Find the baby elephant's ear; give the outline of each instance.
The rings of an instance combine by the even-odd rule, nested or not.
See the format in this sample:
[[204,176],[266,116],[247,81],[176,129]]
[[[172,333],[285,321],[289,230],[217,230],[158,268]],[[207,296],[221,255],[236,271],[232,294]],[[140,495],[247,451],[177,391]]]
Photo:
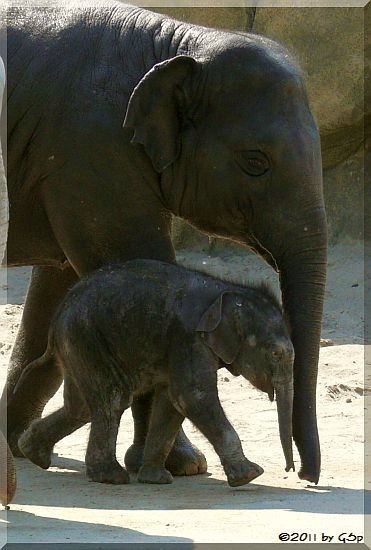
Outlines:
[[234,292],[226,291],[221,294],[211,305],[202,316],[197,327],[196,331],[200,332],[206,343],[212,350],[225,364],[229,365],[233,363],[239,353],[242,341],[239,330],[236,325],[234,311],[240,299],[238,295]]

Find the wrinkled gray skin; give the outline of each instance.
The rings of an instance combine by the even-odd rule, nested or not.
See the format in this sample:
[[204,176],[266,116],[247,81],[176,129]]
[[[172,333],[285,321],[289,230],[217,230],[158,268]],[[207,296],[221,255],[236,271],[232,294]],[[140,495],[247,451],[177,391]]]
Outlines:
[[[320,475],[320,453],[316,417],[316,382],[326,269],[327,236],[323,194],[319,135],[309,107],[302,75],[286,50],[264,37],[212,30],[183,23],[141,9],[112,4],[112,8],[73,9],[39,8],[8,8],[8,184],[10,196],[10,216],[8,258],[9,265],[36,264],[11,362],[6,391],[10,395],[24,367],[45,352],[49,322],[58,303],[77,278],[111,261],[145,258],[174,261],[174,253],[170,237],[170,213],[184,218],[207,233],[240,242],[260,254],[280,275],[283,305],[295,351],[293,434],[302,461],[299,477],[317,483]],[[37,417],[62,380],[53,361],[41,376],[30,377],[28,386],[18,392],[8,409],[8,436],[15,453],[19,434]],[[205,459],[180,431],[168,459],[171,472],[180,474],[206,471]],[[132,470],[139,470],[148,426],[150,398],[141,398],[132,404],[136,436],[125,460]]]
[[[0,502],[4,505],[10,503],[14,496],[16,488],[16,471],[13,457],[3,433],[0,430]],[[8,226],[8,205],[7,188],[1,148],[0,146],[0,265],[4,257],[6,245]],[[5,88],[5,68],[2,60],[0,56],[0,110],[2,105],[4,86]]]
[[80,282],[69,292],[52,321],[47,352],[24,371],[16,390],[26,383],[31,371],[41,372],[53,357],[63,371],[65,386],[65,403],[63,408],[40,420],[36,420],[19,439],[19,447],[25,456],[43,468],[49,468],[54,444],[90,419],[92,424],[86,457],[87,475],[94,481],[119,484],[129,482],[129,476],[116,459],[116,438],[122,413],[136,396],[155,390],[143,464],[138,475],[139,482],[170,483],[173,477],[164,465],[184,417],[188,417],[211,442],[220,458],[231,486],[243,485],[263,473],[263,469],[245,458],[239,438],[223,411],[217,393],[217,369],[225,366],[235,375],[241,374],[257,388],[268,393],[271,400],[276,392],[281,439],[286,461],[286,471],[294,467],[292,452],[293,363],[294,352],[278,301],[268,289],[236,285],[170,264],[148,260],[136,260],[120,266],[105,267]]

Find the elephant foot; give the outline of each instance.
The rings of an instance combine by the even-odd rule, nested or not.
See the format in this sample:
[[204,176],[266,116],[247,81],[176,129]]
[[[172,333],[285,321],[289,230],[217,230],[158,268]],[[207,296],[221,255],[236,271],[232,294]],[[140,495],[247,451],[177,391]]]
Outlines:
[[50,467],[53,448],[53,445],[38,437],[36,432],[31,427],[22,434],[18,441],[18,446],[22,455],[38,466],[43,469],[47,469]]
[[233,465],[232,467],[225,468],[226,473],[229,485],[232,487],[235,487],[247,484],[264,473],[263,468],[256,464],[247,460],[237,465]]
[[[179,476],[188,476],[206,473],[207,469],[207,462],[205,456],[197,448],[187,441],[184,445],[176,444],[171,451],[166,462],[166,468],[172,475]],[[129,472],[138,473],[143,463],[144,446],[135,445],[133,444],[127,451],[125,457],[125,466]]]
[[301,480],[305,480],[315,484],[317,485],[319,480],[319,474],[320,473],[307,471],[302,468],[301,468],[299,472],[298,471],[298,476]]
[[127,450],[124,458],[125,466],[128,472],[133,473],[138,473],[143,463],[144,449],[144,444],[143,446],[132,444]]
[[166,463],[166,468],[175,476],[189,476],[207,473],[207,462],[203,453],[188,440],[175,444],[168,456]]
[[164,468],[159,468],[146,466],[142,466],[139,471],[137,480],[142,483],[159,484],[169,484],[173,482],[173,477],[169,471]]
[[87,477],[92,481],[102,483],[113,484],[118,485],[127,484],[131,481],[128,473],[126,469],[121,466],[117,461],[112,463],[97,464],[91,465],[87,465],[86,469]]

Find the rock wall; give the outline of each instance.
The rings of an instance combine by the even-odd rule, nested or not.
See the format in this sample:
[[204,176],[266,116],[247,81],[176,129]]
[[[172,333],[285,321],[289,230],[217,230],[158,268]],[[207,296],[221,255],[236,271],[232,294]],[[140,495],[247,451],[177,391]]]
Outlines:
[[192,7],[170,7],[165,8],[151,8],[151,10],[168,15],[178,20],[214,28],[220,28],[239,31],[245,31],[252,28],[256,9],[255,8],[231,7],[206,8]]
[[[295,55],[305,74],[311,103],[321,134],[324,175],[325,197],[329,221],[330,238],[333,242],[345,236],[363,238],[364,186],[364,147],[366,143],[366,155],[371,151],[371,120],[370,71],[364,72],[364,56],[365,46],[371,51],[371,42],[365,44],[365,35],[371,41],[370,32],[365,33],[365,24],[370,31],[371,9],[369,3],[367,8],[324,8],[320,7],[296,8],[195,8],[153,8],[157,12],[165,13],[177,19],[212,27],[253,32],[268,36],[282,43]],[[197,243],[204,247],[208,245],[204,237],[196,237],[193,229],[188,228],[176,220],[174,226],[177,246],[193,246]]]

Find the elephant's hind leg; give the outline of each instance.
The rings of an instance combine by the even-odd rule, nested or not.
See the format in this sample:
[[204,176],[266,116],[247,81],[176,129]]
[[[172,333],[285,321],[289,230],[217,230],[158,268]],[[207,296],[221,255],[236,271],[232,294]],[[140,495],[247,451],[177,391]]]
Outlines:
[[116,445],[119,426],[122,415],[125,409],[129,407],[131,402],[131,396],[123,390],[121,394],[115,389],[106,387],[101,383],[99,396],[93,392],[89,405],[91,412],[91,428],[85,461],[86,463],[86,472],[89,479],[96,482],[114,484],[129,484],[130,478],[128,473],[117,460],[116,455]]
[[34,421],[26,431],[21,436],[18,443],[21,452],[35,464],[44,469],[49,468],[53,449],[56,443],[82,426],[89,421],[90,417],[88,409],[82,396],[79,390],[71,379],[65,377],[64,398],[64,406],[51,414],[39,420]]
[[[31,281],[27,296],[21,324],[17,336],[10,363],[6,385],[1,400],[0,418],[7,418],[7,426],[2,426],[5,434],[7,430],[9,446],[15,456],[23,456],[18,447],[18,438],[28,427],[32,421],[40,417],[45,405],[58,389],[62,381],[62,376],[54,361],[50,361],[48,365],[41,374],[36,372],[31,375],[28,383],[13,395],[13,390],[24,368],[32,361],[43,354],[46,348],[48,331],[50,320],[57,306],[67,291],[78,280],[75,273],[70,267],[62,271],[55,268],[38,267],[33,269]],[[7,406],[7,414],[3,413]]]

